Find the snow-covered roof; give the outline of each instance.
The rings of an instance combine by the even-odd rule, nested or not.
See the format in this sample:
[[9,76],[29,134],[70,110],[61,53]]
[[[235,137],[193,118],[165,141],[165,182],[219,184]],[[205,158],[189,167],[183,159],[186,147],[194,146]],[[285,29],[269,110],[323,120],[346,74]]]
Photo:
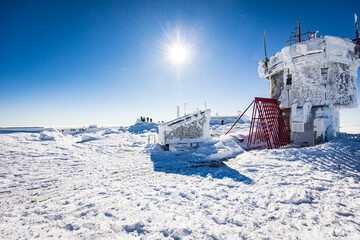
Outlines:
[[359,59],[355,51],[355,45],[350,38],[330,36],[326,36],[313,39],[293,45],[285,47],[271,57],[267,63],[267,70],[265,66],[265,61],[259,61],[259,75],[263,78],[267,75],[272,74],[278,71],[295,64],[315,61],[324,60],[352,65],[355,63],[356,67],[358,67],[360,63]]

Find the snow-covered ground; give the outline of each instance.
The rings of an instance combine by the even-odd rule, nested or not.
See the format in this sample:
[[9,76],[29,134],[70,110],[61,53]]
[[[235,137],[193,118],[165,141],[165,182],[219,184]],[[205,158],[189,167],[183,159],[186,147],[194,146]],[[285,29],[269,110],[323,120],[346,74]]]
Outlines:
[[247,134],[249,123],[237,125],[229,137],[223,135],[231,125],[211,126],[212,140],[195,149],[181,152],[168,152],[153,143],[156,133],[151,127],[144,129],[140,127],[105,129],[72,135],[51,131],[39,133],[22,133],[0,134],[0,239],[46,239],[50,238],[73,239],[302,239],[360,239],[360,142],[338,139],[315,147],[244,151],[234,137],[240,134]]
[[352,134],[360,134],[360,123],[345,123],[340,126],[340,132],[344,132]]

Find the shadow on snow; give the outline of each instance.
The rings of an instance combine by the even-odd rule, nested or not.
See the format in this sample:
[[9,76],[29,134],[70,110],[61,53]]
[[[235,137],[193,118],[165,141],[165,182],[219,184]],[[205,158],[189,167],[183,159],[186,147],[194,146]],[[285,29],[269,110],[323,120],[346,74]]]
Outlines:
[[246,184],[251,184],[253,181],[249,178],[241,174],[237,171],[227,166],[224,162],[229,159],[208,160],[207,158],[208,154],[201,153],[201,150],[197,149],[191,149],[179,152],[172,152],[163,150],[160,145],[156,145],[151,152],[151,159],[154,165],[154,171],[169,173],[179,174],[184,175],[198,175],[204,177],[210,176],[217,179],[230,178],[238,182],[242,182]]
[[302,152],[305,153],[305,157],[300,158],[305,162],[308,162],[313,164],[321,168],[321,169],[333,172],[345,177],[352,177],[358,181],[360,181],[360,146],[359,142],[351,140],[342,140],[338,140],[332,141],[314,148],[305,149],[301,149]]

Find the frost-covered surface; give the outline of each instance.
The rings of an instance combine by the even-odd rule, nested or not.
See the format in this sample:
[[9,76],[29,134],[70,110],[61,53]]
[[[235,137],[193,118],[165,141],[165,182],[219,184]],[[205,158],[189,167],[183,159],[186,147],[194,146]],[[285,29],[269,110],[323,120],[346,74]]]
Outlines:
[[148,136],[155,134],[150,130],[130,132],[125,128],[99,130],[91,133],[65,134],[56,132],[0,134],[0,239],[49,239],[53,238],[70,239],[352,239],[360,239],[360,142],[337,140],[313,147],[299,149],[291,148],[245,152],[236,139],[239,134],[247,134],[249,123],[236,125],[229,136],[222,136],[232,125],[211,126],[211,135],[218,135],[198,148],[176,153],[166,152],[159,146],[147,145]]
[[357,75],[357,71],[360,64],[359,53],[351,39],[347,38],[328,36],[308,40],[291,46],[287,46],[269,58],[269,62],[259,61],[259,76],[269,80],[270,88],[270,97],[278,100],[280,104],[280,108],[290,114],[290,119],[289,124],[291,132],[291,141],[300,145],[312,145],[321,143],[334,137],[339,130],[339,108],[352,108],[357,107],[357,87],[356,83]]
[[340,128],[339,115],[339,110],[330,105],[331,106],[317,109],[316,113],[316,117],[314,121],[314,126],[315,138],[321,138],[320,142],[331,140],[334,136],[335,138],[337,131],[338,133]]
[[127,130],[131,133],[140,134],[138,133],[143,133],[149,131],[156,133],[158,133],[158,124],[149,122],[139,122],[134,125],[133,125],[126,129]]
[[210,128],[209,130],[210,123],[210,119],[211,109],[196,112],[176,119],[158,126],[159,130],[159,140],[160,144],[164,145],[171,144],[169,145],[175,144],[193,142],[204,142],[210,138]]
[[[259,62],[259,74],[261,78],[266,77],[270,82],[270,97],[279,99],[282,108],[290,108],[294,99],[298,99],[300,107],[309,99],[314,106],[319,106],[332,104],[338,107],[357,107],[357,85],[356,87],[357,72],[360,62],[357,54],[355,50],[355,45],[350,39],[330,36],[326,36],[299,43],[291,46],[287,46],[270,58],[266,69],[264,60]],[[291,84],[287,81],[291,77]]]

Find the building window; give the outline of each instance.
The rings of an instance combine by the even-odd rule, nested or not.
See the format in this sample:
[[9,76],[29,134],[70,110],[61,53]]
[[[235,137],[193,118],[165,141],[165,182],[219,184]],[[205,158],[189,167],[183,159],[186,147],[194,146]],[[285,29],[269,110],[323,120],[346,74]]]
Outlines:
[[287,76],[286,85],[291,86],[292,84],[292,74],[288,74]]
[[328,74],[328,68],[321,68],[321,76],[320,83],[323,84],[327,84],[329,83]]

